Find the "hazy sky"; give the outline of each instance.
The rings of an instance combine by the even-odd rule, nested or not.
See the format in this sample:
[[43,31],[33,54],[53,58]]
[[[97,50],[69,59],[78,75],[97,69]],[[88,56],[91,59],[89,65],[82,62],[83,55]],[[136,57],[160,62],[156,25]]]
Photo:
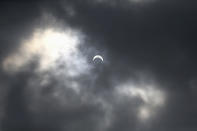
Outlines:
[[[173,0],[57,0],[55,1],[36,0],[32,1],[12,1],[0,2],[0,75],[0,131],[118,131],[197,131],[197,64],[196,56],[197,12],[197,2],[193,1]],[[95,63],[92,60],[95,55],[101,55],[105,61]]]

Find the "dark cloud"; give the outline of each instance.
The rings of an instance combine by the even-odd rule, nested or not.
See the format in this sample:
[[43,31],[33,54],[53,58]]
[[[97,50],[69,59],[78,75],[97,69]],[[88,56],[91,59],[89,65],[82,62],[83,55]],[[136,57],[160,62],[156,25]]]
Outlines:
[[194,16],[196,12],[192,4],[185,3],[185,5],[174,2],[156,2],[152,4],[145,5],[142,7],[139,5],[126,9],[122,8],[110,7],[106,5],[91,5],[88,3],[82,2],[78,2],[76,6],[77,14],[76,18],[77,24],[83,26],[86,31],[92,35],[96,37],[94,41],[99,41],[101,38],[101,43],[103,43],[102,39],[105,39],[104,43],[109,49],[112,54],[116,56],[114,61],[118,59],[124,59],[126,63],[135,67],[148,68],[166,76],[165,78],[170,78],[174,81],[178,80],[180,83],[183,79],[185,80],[193,74],[193,70],[189,70],[196,65],[195,60],[196,59],[191,57],[194,56],[195,51],[191,51],[195,48],[195,22],[196,20]]
[[[11,73],[2,66],[0,70],[0,84],[1,88],[0,107],[0,126],[3,131],[20,130],[38,130],[58,131],[69,130],[117,131],[121,130],[125,131],[129,130],[144,131],[165,131],[163,130],[174,131],[179,130],[183,131],[187,130],[191,131],[196,130],[196,109],[197,107],[195,103],[196,95],[196,45],[196,17],[197,11],[195,2],[171,0],[152,0],[144,2],[143,0],[106,1],[90,0],[61,0],[54,2],[43,1],[17,2],[4,2],[0,3],[0,12],[1,16],[0,23],[0,41],[1,45],[0,52],[1,65],[7,57],[15,53],[20,49],[24,39],[30,39],[35,29],[40,28],[44,29],[52,26],[58,30],[63,30],[67,28],[79,30],[85,37],[79,48],[82,53],[77,55],[81,61],[81,54],[88,58],[88,70],[86,74],[80,73],[76,76],[69,75],[69,65],[57,61],[54,69],[46,70],[39,73],[39,67],[42,59],[41,55],[27,62],[23,69],[13,73]],[[92,56],[98,53],[102,54],[107,62],[102,65],[95,65],[91,63]],[[85,63],[80,63],[81,70]]]
[[[11,51],[12,49],[17,48],[17,43],[18,45],[21,39],[26,37],[29,36],[30,33],[32,29],[35,25],[34,26],[34,22],[39,15],[40,15],[39,8],[37,4],[38,3],[30,2],[25,2],[27,3],[19,2],[1,2],[1,8],[0,12],[2,17],[0,21],[1,29],[1,33],[0,31],[1,37],[1,56]],[[20,32],[17,31],[21,30],[20,31]]]

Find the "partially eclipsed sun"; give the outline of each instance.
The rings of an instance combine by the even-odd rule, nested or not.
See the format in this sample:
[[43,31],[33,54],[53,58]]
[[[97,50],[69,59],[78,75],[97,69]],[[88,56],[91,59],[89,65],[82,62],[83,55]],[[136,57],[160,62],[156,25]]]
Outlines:
[[100,59],[103,63],[103,57],[99,55],[97,55],[93,57],[93,61],[95,61],[96,59]]

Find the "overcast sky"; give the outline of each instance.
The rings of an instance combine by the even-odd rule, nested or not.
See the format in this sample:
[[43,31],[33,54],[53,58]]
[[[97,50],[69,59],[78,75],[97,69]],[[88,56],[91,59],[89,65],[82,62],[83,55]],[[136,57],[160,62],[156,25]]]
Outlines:
[[[57,0],[55,1],[36,0],[32,1],[20,1],[0,2],[0,105],[0,131],[197,131],[197,105],[196,101],[197,97],[197,48],[196,44],[197,40],[196,36],[197,32],[197,2],[193,1],[175,0]],[[95,55],[100,55],[104,58],[103,62],[98,60],[94,61],[92,60]]]

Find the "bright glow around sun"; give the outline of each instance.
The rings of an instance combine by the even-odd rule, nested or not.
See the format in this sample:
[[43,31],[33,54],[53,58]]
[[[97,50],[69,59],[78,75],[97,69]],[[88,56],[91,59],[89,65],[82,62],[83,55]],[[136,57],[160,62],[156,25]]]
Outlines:
[[51,28],[45,30],[37,29],[33,34],[31,38],[32,39],[24,40],[22,45],[21,46],[18,51],[15,52],[4,60],[3,65],[4,69],[8,71],[13,71],[11,72],[17,71],[22,68],[32,60],[33,58],[38,57],[39,61],[39,71],[43,71],[51,69],[56,68],[57,65],[60,64],[64,65],[68,74],[72,76],[77,75],[84,72],[89,68],[86,59],[81,53],[78,49],[82,36],[80,33],[69,29],[63,32],[63,31],[59,32]]
[[41,32],[39,31],[35,33],[33,39],[23,47],[25,49],[22,49],[32,53],[33,54],[37,54],[41,55],[42,59],[40,66],[41,69],[45,69],[52,65],[50,64],[54,64],[55,60],[56,60],[60,57],[63,56],[64,59],[68,59],[71,57],[72,53],[77,51],[77,48],[78,40],[74,34],[73,35],[69,31],[65,33],[54,32],[52,29],[48,29],[47,31]]

